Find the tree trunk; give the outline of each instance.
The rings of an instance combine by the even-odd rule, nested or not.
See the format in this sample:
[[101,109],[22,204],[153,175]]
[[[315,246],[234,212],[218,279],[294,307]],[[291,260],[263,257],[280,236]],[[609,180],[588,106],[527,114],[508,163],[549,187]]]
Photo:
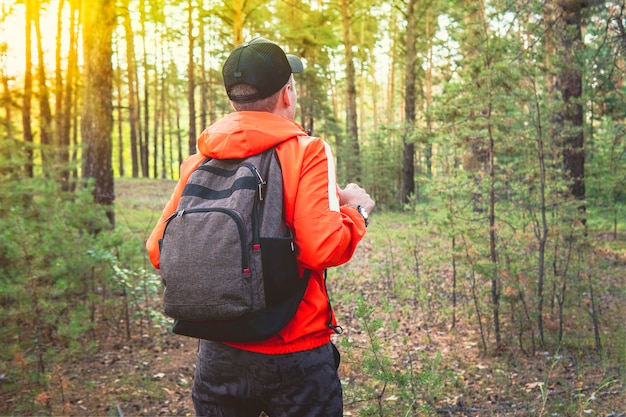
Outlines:
[[[366,71],[366,65],[362,65],[366,62],[365,58],[366,52],[364,51],[365,39],[365,19],[360,19],[360,26],[359,30],[360,34],[360,38],[358,42],[358,54],[359,60],[362,64],[359,67],[360,71],[358,76],[359,86],[357,93],[359,94],[358,100],[359,108],[358,106],[357,117],[358,129],[361,134],[367,136],[367,132],[365,125],[364,115],[366,114],[366,109],[365,104],[367,100],[366,95],[367,88],[366,85],[367,80]],[[359,119],[358,115],[362,116]]]
[[433,46],[432,37],[435,32],[436,25],[431,21],[436,19],[431,16],[431,13],[427,13],[426,18],[426,30],[428,41],[427,57],[428,65],[425,80],[426,81],[425,90],[426,108],[425,106],[426,130],[428,136],[425,143],[426,148],[425,150],[426,174],[430,179],[432,176],[432,159],[433,149],[432,142],[430,138],[433,129],[432,116],[430,110],[432,105],[433,95]]
[[[76,163],[78,160],[78,151],[79,117],[79,113],[78,109],[79,103],[79,89],[75,88],[73,91],[73,95],[71,113],[71,125],[73,128],[70,133],[71,142],[70,147],[72,150],[70,159],[73,163],[71,168],[72,188],[73,190],[78,184],[78,168]],[[76,74],[78,74],[78,70],[76,67]]]
[[189,117],[189,126],[188,149],[189,155],[196,154],[196,140],[195,109],[195,89],[194,66],[194,48],[193,25],[193,0],[188,0],[188,79],[188,95]]
[[[75,85],[78,72],[78,32],[81,10],[81,4],[80,0],[70,0],[69,38],[69,48],[67,62],[67,70],[65,80],[65,86],[63,112],[61,131],[59,134],[61,146],[66,148],[61,154],[60,160],[68,164],[62,175],[63,180],[68,183],[68,189],[73,189],[75,184],[70,183],[71,173],[73,169],[69,163],[74,161],[76,151],[74,148],[74,155],[70,155],[72,122],[73,110],[76,106],[76,92]],[[78,129],[74,123],[75,131]]]
[[32,178],[34,174],[33,147],[33,137],[31,121],[32,80],[32,50],[31,46],[32,40],[32,17],[34,12],[33,7],[34,0],[25,0],[25,63],[24,86],[24,91],[22,107],[22,124],[24,141],[26,145],[26,176]]
[[390,51],[391,55],[388,68],[389,74],[386,109],[384,113],[388,115],[387,123],[391,125],[395,123],[396,110],[395,107],[395,69],[398,52],[398,26],[395,16],[390,23],[391,26],[390,31],[391,46]]
[[42,42],[42,37],[39,12],[41,8],[40,0],[34,0],[36,5],[34,19],[36,34],[38,61],[38,76],[40,123],[40,131],[41,153],[44,174],[46,177],[51,176],[52,164],[54,159],[51,151],[52,139],[52,128],[53,126],[46,75],[44,54]]
[[64,102],[63,97],[64,91],[63,82],[62,59],[61,55],[62,49],[62,43],[61,43],[63,27],[63,8],[65,3],[63,0],[59,0],[57,11],[57,26],[55,52],[55,87],[54,91],[55,95],[54,104],[55,104],[54,115],[54,135],[53,139],[54,147],[54,164],[56,167],[55,179],[61,184],[63,188],[67,189],[67,182],[64,173],[66,174],[68,150],[63,141],[63,108]]
[[112,55],[112,36],[116,21],[115,0],[94,0],[84,9],[83,28],[89,28],[83,31],[84,85],[81,119],[81,134],[83,145],[83,153],[82,176],[84,180],[95,178],[94,201],[98,204],[107,205],[106,212],[112,226],[116,225],[113,207],[114,197],[114,186],[112,164],[112,106],[113,74],[111,61]]
[[142,173],[143,178],[149,178],[149,126],[150,122],[149,105],[149,80],[147,56],[145,23],[146,19],[145,6],[145,0],[140,0],[140,10],[141,32],[143,51],[143,59],[144,81],[143,85],[144,89],[144,97],[143,101],[144,107],[144,111],[143,115],[144,121],[141,131],[143,132],[143,141],[141,141],[140,150]]
[[408,204],[415,193],[414,163],[415,147],[413,140],[413,135],[416,116],[415,104],[416,100],[415,81],[416,83],[416,54],[415,37],[416,23],[415,10],[416,0],[409,0],[407,4],[406,15],[407,22],[406,35],[406,62],[405,85],[405,115],[403,141],[401,200],[402,204]]
[[[115,87],[117,95],[117,128],[118,166],[118,173],[120,177],[123,177],[125,172],[124,159],[123,123],[123,114],[122,73],[121,68],[118,63],[115,70]],[[115,49],[119,51],[119,48]]]
[[373,128],[373,132],[379,132],[379,123],[378,108],[379,104],[377,98],[379,94],[378,91],[378,86],[376,78],[375,63],[376,59],[374,53],[370,53],[370,76],[372,107]]
[[582,71],[578,63],[578,54],[582,46],[581,12],[585,2],[579,0],[558,3],[562,10],[562,20],[557,27],[556,33],[560,36],[560,51],[563,55],[563,65],[557,77],[558,88],[565,106],[560,115],[560,126],[563,132],[563,162],[566,179],[570,181],[570,193],[575,199],[582,201],[585,197],[585,162],[583,124],[583,109],[580,99],[582,95]]
[[[162,155],[163,167],[163,173],[165,169],[165,157],[163,153],[160,155],[159,151],[164,152],[164,144],[159,145],[159,139],[158,132],[159,128],[164,131],[165,127],[162,116],[165,112],[164,101],[163,97],[165,93],[165,87],[164,50],[164,39],[162,39],[159,32],[154,38],[154,50],[159,51],[159,55],[155,61],[154,82],[154,102],[155,112],[154,116],[153,163],[153,178],[158,178],[159,157]],[[160,70],[159,69],[158,61],[161,61]]]
[[233,46],[236,46],[244,42],[243,35],[243,28],[245,20],[245,16],[244,12],[245,2],[244,0],[233,0],[233,17],[232,21],[233,37]]
[[[12,102],[11,91],[8,82],[8,76],[4,74],[4,72],[0,67],[0,79],[2,82],[2,108],[3,106],[5,119],[3,120],[4,132],[0,133],[1,143],[6,139],[9,141],[13,142],[13,132],[11,119],[12,113]],[[0,166],[0,176],[4,178],[16,178],[20,176],[14,164],[11,163],[12,155],[18,152],[14,146],[0,146],[0,161],[4,161]]]
[[543,303],[544,297],[543,290],[546,274],[546,269],[545,265],[546,259],[546,247],[548,236],[548,224],[547,215],[548,209],[546,201],[547,181],[545,157],[546,153],[541,113],[541,108],[539,104],[538,94],[536,86],[534,86],[535,104],[537,125],[536,129],[537,151],[540,179],[539,183],[540,203],[540,216],[541,222],[537,224],[537,228],[536,235],[539,241],[538,252],[538,268],[537,295],[538,303],[537,326],[541,345],[543,346],[544,342],[543,317]]
[[[499,267],[498,255],[496,247],[497,242],[496,209],[496,193],[495,189],[496,181],[495,154],[495,143],[493,130],[491,121],[492,113],[492,103],[489,101],[487,111],[489,143],[489,175],[490,179],[489,188],[489,245],[490,261],[493,268],[491,272],[491,297],[493,313],[494,332],[496,339],[496,348],[499,349],[502,347],[499,307],[500,296]],[[491,97],[491,90],[487,92]]]
[[[153,178],[158,178],[158,174],[159,146],[159,129],[164,128],[160,126],[161,119],[160,114],[163,110],[159,96],[159,86],[160,84],[158,66],[158,56],[155,60],[154,83],[154,91],[153,89],[154,100],[153,104],[154,108],[154,113],[153,128],[154,132],[153,137]],[[155,38],[155,44],[156,42],[156,36]]]
[[12,130],[12,102],[11,91],[8,84],[8,78],[0,68],[0,77],[2,80],[3,89],[2,98],[3,107],[5,112],[5,117],[4,124],[6,137],[11,138],[13,133]]
[[123,23],[125,31],[126,49],[127,66],[128,88],[129,121],[130,141],[132,172],[132,178],[138,178],[139,174],[138,133],[138,127],[139,121],[137,97],[136,66],[134,47],[134,37],[128,8],[129,6],[129,0],[125,0],[122,9],[123,19]]
[[203,20],[201,20],[199,26],[200,60],[201,83],[200,88],[200,129],[201,131],[207,127],[208,99],[208,81],[206,77],[209,72],[206,65],[206,44],[207,42],[205,34],[205,25]]
[[177,106],[175,106],[176,124],[177,145],[178,157],[178,165],[180,166],[183,162],[184,158],[183,153],[183,138],[182,134],[181,121],[180,108]]
[[[167,165],[166,150],[166,144],[165,146],[166,138],[165,130],[166,126],[166,113],[167,109],[166,94],[166,76],[163,70],[161,79],[160,102],[161,111],[160,115],[161,119],[161,144],[160,142],[161,150],[161,156],[162,166],[161,179],[167,179],[166,169]],[[156,160],[155,165],[156,167]],[[171,147],[171,141],[170,144]]]
[[352,48],[351,12],[348,0],[341,0],[341,9],[346,70],[346,128],[347,136],[346,140],[347,144],[345,152],[346,176],[347,181],[352,182],[360,182],[361,175],[360,158],[360,152],[358,130],[358,118],[357,113],[355,72],[354,59]]

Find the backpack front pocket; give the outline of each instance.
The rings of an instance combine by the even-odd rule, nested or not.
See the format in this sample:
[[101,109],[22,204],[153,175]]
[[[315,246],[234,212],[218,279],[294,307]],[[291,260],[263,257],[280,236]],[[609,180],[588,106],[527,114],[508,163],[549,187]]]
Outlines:
[[249,257],[247,232],[242,221],[234,211],[220,208],[182,210],[170,219],[163,235],[160,264],[162,276],[165,284],[164,301],[165,313],[170,316],[186,320],[212,320],[229,319],[243,315],[257,308],[251,295],[263,289],[262,279],[257,279],[258,273],[251,266]]

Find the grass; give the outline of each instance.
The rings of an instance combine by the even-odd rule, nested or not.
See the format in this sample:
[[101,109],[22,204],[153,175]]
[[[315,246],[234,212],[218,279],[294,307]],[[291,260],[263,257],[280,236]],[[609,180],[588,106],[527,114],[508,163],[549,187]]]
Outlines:
[[115,184],[116,196],[116,207],[115,209],[117,226],[125,228],[139,239],[145,241],[158,219],[174,188],[175,181],[166,180],[158,181],[146,179],[118,179]]

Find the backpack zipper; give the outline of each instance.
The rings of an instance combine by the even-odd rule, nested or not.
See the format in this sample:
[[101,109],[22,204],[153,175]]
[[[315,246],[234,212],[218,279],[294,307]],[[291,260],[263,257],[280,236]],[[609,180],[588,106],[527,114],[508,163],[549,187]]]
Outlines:
[[259,248],[260,241],[259,218],[260,214],[259,209],[259,203],[264,200],[263,191],[266,184],[259,171],[257,167],[253,164],[248,162],[244,162],[239,166],[243,166],[247,168],[256,176],[257,182],[257,189],[258,199],[255,199],[252,214],[252,220],[251,218],[253,236],[252,243],[254,249]]
[[266,184],[266,182],[262,177],[257,167],[253,164],[248,162],[244,162],[239,166],[244,166],[250,170],[256,177],[257,181],[258,197],[259,201],[263,201],[264,199],[263,192],[263,188]]

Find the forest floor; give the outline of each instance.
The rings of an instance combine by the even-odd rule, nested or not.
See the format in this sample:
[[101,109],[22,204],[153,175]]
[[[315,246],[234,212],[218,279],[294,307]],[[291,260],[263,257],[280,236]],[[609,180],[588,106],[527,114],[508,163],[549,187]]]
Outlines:
[[[445,382],[436,382],[433,391],[443,392],[441,397],[432,396],[429,400],[436,411],[414,411],[411,415],[468,416],[584,416],[623,417],[626,410],[623,368],[612,367],[589,351],[585,354],[566,352],[556,356],[544,351],[533,355],[521,354],[514,346],[495,353],[483,353],[479,345],[479,336],[467,326],[461,325],[453,332],[439,328],[428,328],[417,314],[404,314],[395,335],[384,339],[385,354],[398,363],[407,365],[407,350],[415,353],[413,367],[436,366],[435,371],[447,375]],[[51,390],[35,399],[41,405],[48,403],[52,415],[92,416],[187,416],[194,414],[191,396],[197,341],[163,332],[150,336],[119,341],[117,336],[103,337],[106,333],[120,335],[119,329],[103,327],[98,329],[103,339],[98,352],[85,359],[74,360],[59,365],[51,375]],[[389,386],[384,394],[381,382],[376,382],[363,369],[364,355],[368,354],[368,338],[349,306],[336,305],[339,321],[345,329],[344,334],[334,338],[343,354],[340,375],[344,385],[345,416],[369,415],[394,417],[402,415],[390,403],[399,400]],[[426,399],[429,395],[428,381],[418,394]],[[353,342],[347,353],[341,346],[344,338]],[[373,388],[372,392],[380,394],[380,402],[375,394],[362,394],[364,386]],[[435,356],[439,356],[438,363],[434,363]]]
[[[416,411],[400,414],[390,403],[398,400],[396,395],[382,392],[381,385],[364,373],[362,355],[368,343],[355,318],[342,313],[339,318],[347,332],[335,339],[342,352],[342,362],[339,372],[344,385],[344,416],[368,415],[393,417],[406,415],[473,416],[587,416],[624,417],[626,410],[623,369],[608,368],[590,354],[587,363],[581,363],[571,353],[555,357],[545,351],[533,355],[520,355],[515,349],[505,350],[494,355],[482,353],[476,342],[478,336],[465,328],[452,333],[443,329],[430,329],[428,338],[421,320],[407,316],[402,324],[412,341],[397,344],[387,343],[385,353],[395,360],[404,357],[409,346],[413,345],[416,363],[420,351],[431,358],[437,354],[442,355],[436,370],[451,376],[445,384],[442,397],[429,398],[436,411]],[[191,395],[197,340],[166,334],[115,342],[113,338],[100,346],[99,351],[89,357],[58,364],[51,376],[51,389],[35,398],[35,403],[48,409],[47,415],[86,416],[194,416]],[[380,412],[377,397],[359,394],[363,386],[373,386],[380,395]],[[341,347],[341,338],[355,339],[355,347],[349,355]],[[6,401],[0,410],[10,408],[11,399],[0,395],[0,400]],[[33,415],[25,410],[10,415]],[[428,397],[428,389],[426,385],[420,395]]]
[[[365,415],[394,417],[408,415],[471,416],[585,416],[622,417],[626,416],[625,363],[624,343],[618,343],[617,357],[608,358],[598,355],[585,343],[574,344],[555,353],[527,347],[522,353],[516,340],[505,340],[500,349],[482,349],[481,334],[467,310],[459,311],[454,327],[439,318],[440,312],[418,303],[399,302],[389,290],[389,282],[382,282],[373,276],[371,263],[379,263],[373,242],[366,237],[350,264],[329,272],[328,284],[338,320],[345,332],[333,338],[343,355],[339,371],[344,387],[345,416]],[[168,323],[132,322],[133,332],[128,339],[123,320],[99,323],[93,336],[98,342],[98,349],[89,355],[54,364],[49,377],[49,389],[35,396],[32,407],[16,404],[27,396],[32,384],[25,381],[21,392],[8,393],[2,390],[4,374],[0,376],[0,415],[135,416],[186,416],[194,414],[191,397],[197,340],[169,334]],[[624,324],[624,294],[602,294],[606,307],[603,320]],[[365,325],[355,297],[355,287],[380,324]],[[171,182],[164,182],[162,190],[150,189],[159,198],[149,200],[150,209],[160,209],[171,190]],[[377,359],[379,368],[401,376],[383,383],[376,370],[365,364]],[[117,190],[118,200],[124,202],[135,190],[132,182]],[[132,209],[144,208],[147,203],[133,200]],[[123,221],[133,216],[127,213],[117,218]],[[619,257],[626,265],[626,252]],[[623,338],[626,332],[619,332],[614,336]],[[159,309],[159,300],[155,300],[155,309]]]

